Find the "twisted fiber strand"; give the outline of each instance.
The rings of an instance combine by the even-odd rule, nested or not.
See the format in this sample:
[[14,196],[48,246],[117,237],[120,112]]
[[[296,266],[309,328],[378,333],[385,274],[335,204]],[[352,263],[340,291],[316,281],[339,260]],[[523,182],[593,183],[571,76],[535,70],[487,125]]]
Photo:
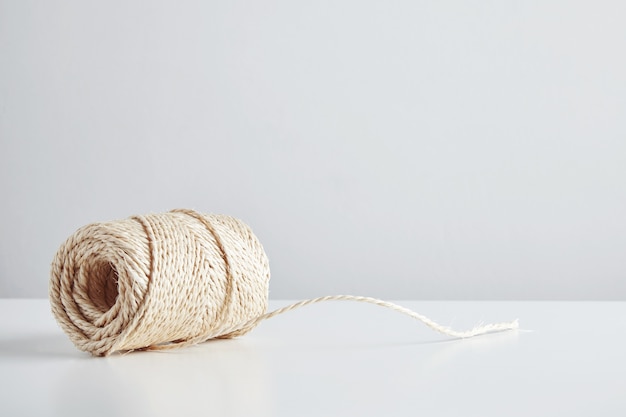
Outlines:
[[[217,332],[226,334],[237,330],[246,332],[251,330],[263,321],[293,310],[309,305],[327,301],[351,301],[367,303],[390,309],[406,315],[423,323],[433,330],[450,337],[459,338],[468,338],[485,334],[519,329],[519,320],[477,326],[467,331],[458,331],[446,326],[441,325],[425,316],[407,308],[394,303],[383,300],[370,297],[347,295],[332,295],[299,301],[267,313],[255,318],[244,324],[235,328],[221,328]],[[200,337],[194,339],[174,344],[167,344],[151,346],[141,350],[167,350],[185,346],[188,346],[208,341],[209,339]]]
[[439,324],[425,316],[397,304],[390,302],[370,297],[347,295],[331,295],[300,301],[265,314],[246,323],[242,328],[253,328],[262,321],[295,309],[320,302],[331,301],[352,301],[373,304],[382,307],[388,308],[406,315],[423,323],[430,328],[445,335],[458,338],[467,338],[484,334],[508,330],[519,329],[519,321],[505,322],[478,326],[466,331],[457,331],[445,326]]
[[368,303],[392,309],[422,322],[432,329],[449,336],[463,338],[486,333],[518,328],[517,321],[476,327],[468,331],[457,331],[438,324],[426,317],[396,304],[372,298],[347,295],[326,296],[303,301],[266,313],[270,276],[268,260],[261,244],[246,224],[235,218],[219,215],[204,215],[191,210],[178,209],[168,213],[137,216],[112,222],[91,224],[79,229],[61,245],[52,263],[50,285],[51,308],[56,319],[78,349],[100,356],[105,356],[117,351],[173,349],[198,343],[215,338],[232,338],[247,333],[262,321],[304,306],[325,301],[352,301]]

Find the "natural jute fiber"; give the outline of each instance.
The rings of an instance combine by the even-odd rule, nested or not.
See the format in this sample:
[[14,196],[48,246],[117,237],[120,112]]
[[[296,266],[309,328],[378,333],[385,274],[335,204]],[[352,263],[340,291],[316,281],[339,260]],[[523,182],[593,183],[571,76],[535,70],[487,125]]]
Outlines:
[[247,333],[263,320],[306,305],[329,300],[344,300],[365,302],[393,309],[421,321],[431,328],[448,336],[464,338],[486,333],[517,328],[517,321],[483,326],[461,332],[442,326],[419,314],[392,303],[372,298],[346,295],[329,296],[302,301],[266,314],[270,273],[268,259],[259,241],[247,225],[237,219],[222,215],[204,215],[191,210],[175,210],[168,213],[136,216],[123,220],[88,225],[75,232],[59,249],[52,263],[50,286],[50,300],[54,317],[78,349],[100,356],[105,356],[117,351],[170,349],[218,338],[231,338]]

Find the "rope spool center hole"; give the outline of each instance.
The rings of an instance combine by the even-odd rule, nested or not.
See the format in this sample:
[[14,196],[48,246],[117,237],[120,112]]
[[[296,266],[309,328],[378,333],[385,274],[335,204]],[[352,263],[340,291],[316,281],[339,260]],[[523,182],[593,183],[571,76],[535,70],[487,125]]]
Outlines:
[[94,306],[104,313],[110,309],[115,303],[119,294],[118,285],[118,274],[114,266],[109,262],[105,260],[99,260],[92,265],[90,273],[90,282],[87,288],[88,295]]

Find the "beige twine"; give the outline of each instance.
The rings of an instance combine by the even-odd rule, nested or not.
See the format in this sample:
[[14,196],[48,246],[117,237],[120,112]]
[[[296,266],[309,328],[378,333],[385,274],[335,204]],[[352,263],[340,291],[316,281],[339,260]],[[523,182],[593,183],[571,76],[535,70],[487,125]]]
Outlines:
[[50,298],[53,315],[78,349],[100,356],[105,356],[117,351],[169,349],[198,343],[216,338],[232,338],[249,332],[261,321],[303,306],[323,301],[344,300],[370,303],[398,311],[422,322],[434,330],[452,337],[464,338],[491,332],[518,328],[517,321],[483,326],[460,332],[440,325],[424,316],[392,303],[372,298],[346,295],[328,296],[302,301],[266,314],[270,273],[268,259],[260,243],[249,227],[239,220],[225,215],[203,215],[191,210],[175,210],[169,213],[138,216],[114,222],[91,224],[76,231],[59,249],[52,263],[50,286]]

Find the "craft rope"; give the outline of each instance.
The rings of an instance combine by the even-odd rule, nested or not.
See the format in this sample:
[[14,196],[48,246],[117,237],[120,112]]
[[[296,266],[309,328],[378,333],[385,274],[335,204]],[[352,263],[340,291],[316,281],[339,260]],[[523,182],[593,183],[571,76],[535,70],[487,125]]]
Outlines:
[[203,215],[191,210],[174,210],[168,213],[136,216],[123,220],[88,225],[78,230],[62,244],[52,262],[50,285],[50,298],[53,315],[78,349],[102,356],[120,351],[172,349],[217,338],[232,338],[249,332],[262,321],[310,304],[327,301],[352,301],[368,303],[392,309],[422,322],[433,330],[452,337],[465,338],[487,333],[518,328],[517,321],[479,326],[467,331],[456,331],[404,307],[375,298],[346,295],[326,296],[303,301],[266,313],[270,277],[269,262],[261,244],[247,225],[235,218],[222,215]]

